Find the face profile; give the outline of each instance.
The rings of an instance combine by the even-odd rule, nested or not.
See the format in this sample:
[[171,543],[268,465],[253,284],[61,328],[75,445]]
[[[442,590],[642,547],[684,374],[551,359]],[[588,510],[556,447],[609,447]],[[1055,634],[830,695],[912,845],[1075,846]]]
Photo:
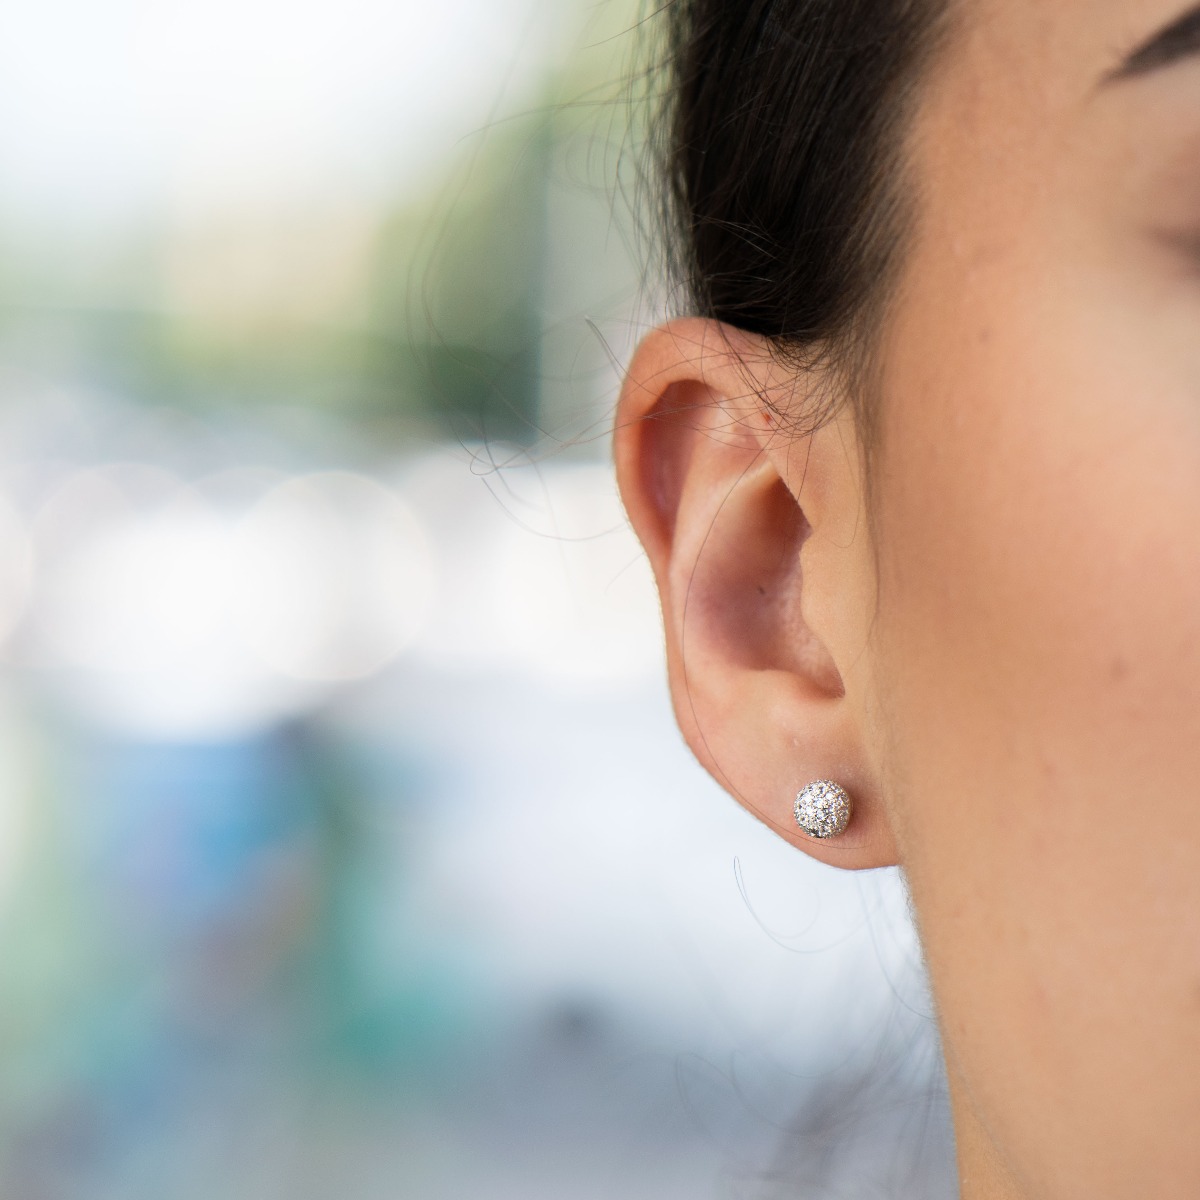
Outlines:
[[[664,175],[672,217],[672,260],[688,296],[677,316],[646,336],[630,365],[616,421],[616,462],[623,498],[658,579],[675,713],[694,754],[734,798],[803,852],[845,870],[900,865],[911,893],[943,1039],[964,1198],[1195,1197],[1200,1187],[1200,700],[1200,10],[1178,0],[823,0],[746,4],[693,0],[672,9]],[[836,785],[847,801],[804,809],[796,797],[818,781]]]

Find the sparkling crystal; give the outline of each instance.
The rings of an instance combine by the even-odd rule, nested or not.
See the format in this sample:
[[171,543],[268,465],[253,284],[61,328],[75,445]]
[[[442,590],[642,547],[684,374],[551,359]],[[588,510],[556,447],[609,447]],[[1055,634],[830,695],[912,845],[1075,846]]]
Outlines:
[[837,784],[828,780],[820,780],[806,786],[797,796],[794,808],[795,817],[800,827],[813,838],[825,839],[839,836],[848,825],[851,813],[851,803],[848,794]]

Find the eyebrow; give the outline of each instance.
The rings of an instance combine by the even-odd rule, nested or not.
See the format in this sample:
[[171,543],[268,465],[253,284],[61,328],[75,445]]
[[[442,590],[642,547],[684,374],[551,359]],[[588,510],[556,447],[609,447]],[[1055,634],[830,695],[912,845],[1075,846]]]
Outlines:
[[1129,54],[1106,78],[1105,82],[1112,82],[1139,77],[1195,56],[1200,56],[1200,3],[1153,35]]

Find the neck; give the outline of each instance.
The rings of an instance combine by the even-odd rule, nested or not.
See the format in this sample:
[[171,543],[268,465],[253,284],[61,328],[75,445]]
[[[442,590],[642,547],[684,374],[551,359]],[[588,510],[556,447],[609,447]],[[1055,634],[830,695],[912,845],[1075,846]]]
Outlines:
[[960,1192],[960,1200],[1029,1200],[1029,1192],[1017,1179],[999,1151],[991,1135],[979,1118],[975,1105],[951,1057],[947,1053],[947,1071],[954,1128]]

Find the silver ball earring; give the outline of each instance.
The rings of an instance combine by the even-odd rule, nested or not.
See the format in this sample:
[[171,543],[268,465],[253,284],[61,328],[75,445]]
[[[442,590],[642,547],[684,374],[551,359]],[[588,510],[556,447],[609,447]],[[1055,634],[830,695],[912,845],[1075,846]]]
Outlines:
[[834,781],[818,780],[808,785],[797,795],[794,806],[795,819],[802,830],[813,838],[822,840],[837,837],[845,831],[852,813],[852,802],[846,791]]

